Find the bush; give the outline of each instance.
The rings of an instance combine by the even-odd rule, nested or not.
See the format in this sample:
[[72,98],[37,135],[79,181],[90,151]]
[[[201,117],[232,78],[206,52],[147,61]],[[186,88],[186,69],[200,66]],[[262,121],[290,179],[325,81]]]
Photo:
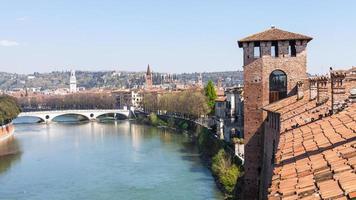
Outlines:
[[160,119],[157,115],[158,114],[152,113],[150,113],[149,118],[151,125],[156,126],[167,126],[167,123]]
[[187,130],[188,126],[189,126],[187,122],[183,121],[179,124],[179,128],[185,130]]
[[234,190],[235,186],[237,182],[237,180],[240,175],[240,168],[238,168],[234,163],[232,166],[225,170],[223,174],[221,175],[220,176],[220,181],[226,191],[230,194],[232,194]]
[[149,118],[150,121],[152,125],[157,126],[158,124],[158,118],[156,114],[154,113],[150,113]]
[[171,127],[175,127],[175,119],[173,117],[169,117],[167,121],[168,126]]
[[198,146],[201,153],[205,156],[209,158],[211,158],[218,152],[221,147],[222,146],[221,141],[215,139],[209,134],[208,130],[204,128],[199,134],[198,137]]
[[226,153],[224,149],[220,149],[217,154],[213,157],[212,162],[212,168],[213,174],[217,177],[219,182],[227,193],[232,194],[238,178],[240,175],[240,170],[236,165],[231,162],[231,160]]

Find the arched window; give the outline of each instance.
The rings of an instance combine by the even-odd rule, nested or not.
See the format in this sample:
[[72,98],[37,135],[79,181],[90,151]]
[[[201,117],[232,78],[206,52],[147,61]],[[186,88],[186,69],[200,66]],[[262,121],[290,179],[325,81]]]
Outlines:
[[275,70],[270,74],[269,81],[269,90],[270,88],[269,97],[269,102],[271,103],[287,97],[287,76],[283,71],[279,70]]

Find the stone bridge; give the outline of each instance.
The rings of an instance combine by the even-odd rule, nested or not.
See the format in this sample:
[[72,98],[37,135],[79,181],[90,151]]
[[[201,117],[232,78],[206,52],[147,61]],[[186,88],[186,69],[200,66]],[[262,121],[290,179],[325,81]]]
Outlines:
[[124,116],[128,118],[130,114],[130,110],[125,110],[110,109],[106,110],[61,110],[43,111],[39,111],[23,112],[18,115],[18,118],[23,117],[36,117],[42,120],[47,123],[52,121],[55,117],[66,115],[77,115],[82,116],[89,120],[95,120],[100,116],[107,114],[114,114],[115,117],[119,115]]

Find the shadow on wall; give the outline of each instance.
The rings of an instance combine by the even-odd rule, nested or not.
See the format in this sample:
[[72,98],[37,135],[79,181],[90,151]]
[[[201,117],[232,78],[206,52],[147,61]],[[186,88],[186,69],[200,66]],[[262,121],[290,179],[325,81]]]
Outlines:
[[[235,187],[234,192],[236,199],[267,199],[269,182],[270,184],[272,177],[272,172],[274,167],[274,163],[270,161],[273,159],[273,148],[278,148],[279,139],[279,135],[273,136],[275,137],[270,137],[272,133],[265,133],[265,123],[269,123],[265,119],[262,125],[257,129],[261,131],[260,135],[255,134],[250,138],[249,142],[245,144],[245,163],[250,162],[249,166],[258,165],[250,169],[246,169],[246,166],[244,166],[244,172],[237,182]],[[256,160],[248,159],[246,158],[250,157],[247,153],[252,151],[253,152],[258,151],[254,147],[255,143],[260,146],[260,150],[259,154],[260,156],[260,160]],[[251,180],[246,180],[246,171],[250,174],[249,176]],[[265,138],[270,138],[270,141],[265,141]],[[254,148],[247,151],[246,148]],[[252,155],[251,158],[256,158]],[[273,140],[275,141],[273,146]],[[248,145],[249,143],[254,145]],[[254,171],[247,171],[252,170]]]

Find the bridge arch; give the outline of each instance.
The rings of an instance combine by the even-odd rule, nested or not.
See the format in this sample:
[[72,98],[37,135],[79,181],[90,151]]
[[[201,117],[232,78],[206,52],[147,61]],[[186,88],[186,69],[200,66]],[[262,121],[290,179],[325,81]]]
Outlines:
[[18,122],[16,121],[20,121],[22,120],[21,124],[22,123],[39,123],[44,122],[46,121],[44,117],[38,116],[32,115],[34,116],[28,115],[30,116],[18,116],[15,120],[14,118],[14,123]]
[[[51,121],[58,122],[62,122],[57,120],[61,117],[66,117],[64,116],[70,117],[74,117],[72,118],[78,117],[82,117],[82,120],[80,119],[76,120],[78,121],[88,121],[92,118],[89,116],[84,114],[78,113],[62,113],[64,114],[60,114],[52,116]],[[49,118],[46,118],[46,120],[49,120]],[[48,114],[46,117],[49,116]]]
[[107,112],[105,113],[101,113],[95,117],[97,118],[95,119],[99,119],[105,116],[107,116],[111,117],[115,119],[118,117],[121,119],[126,119],[129,117],[126,115],[121,113],[113,112]]
[[130,116],[120,113],[116,113],[116,119],[128,119],[129,117]]

